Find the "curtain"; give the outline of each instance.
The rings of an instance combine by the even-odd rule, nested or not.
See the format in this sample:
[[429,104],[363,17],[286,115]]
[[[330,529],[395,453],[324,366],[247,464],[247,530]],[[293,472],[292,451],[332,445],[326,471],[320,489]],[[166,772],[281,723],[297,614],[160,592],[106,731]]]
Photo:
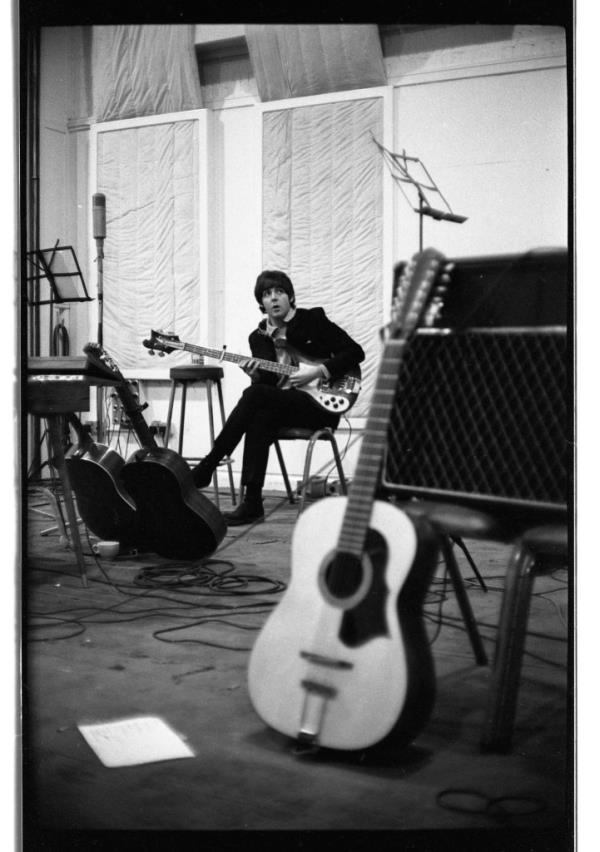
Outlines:
[[[182,340],[198,339],[200,304],[198,226],[199,215],[198,121],[184,120],[166,123],[115,129],[98,133],[97,180],[98,191],[106,195],[106,230],[104,272],[104,344],[123,369],[149,366],[148,352],[141,344],[152,328],[176,331]],[[169,357],[169,365],[190,361],[186,353],[177,352]]]
[[323,93],[385,85],[387,81],[378,27],[374,24],[336,25],[246,25],[246,36],[251,60],[261,101],[267,101]]
[[382,138],[383,104],[380,97],[292,108],[265,112],[263,128],[263,268],[282,269],[289,274],[294,284],[298,304],[304,307],[323,306],[331,319],[346,329],[365,348],[366,358],[363,370],[363,391],[353,410],[353,416],[365,416],[380,354],[378,333],[383,315],[382,297],[383,285],[382,253],[383,227],[382,200],[382,159],[371,135]]
[[97,122],[176,112],[200,108],[203,104],[194,45],[195,26],[191,25],[120,25],[116,26],[96,26],[92,28],[92,73],[93,113]]

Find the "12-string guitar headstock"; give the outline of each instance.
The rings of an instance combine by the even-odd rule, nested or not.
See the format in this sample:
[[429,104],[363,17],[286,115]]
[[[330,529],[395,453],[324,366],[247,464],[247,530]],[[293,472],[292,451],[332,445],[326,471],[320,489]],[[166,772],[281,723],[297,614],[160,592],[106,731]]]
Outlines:
[[429,248],[414,255],[410,261],[404,268],[394,294],[390,322],[384,330],[385,337],[409,337],[419,325],[432,326],[439,321],[443,308],[445,294],[450,282],[450,272],[454,264],[447,262],[442,252]]

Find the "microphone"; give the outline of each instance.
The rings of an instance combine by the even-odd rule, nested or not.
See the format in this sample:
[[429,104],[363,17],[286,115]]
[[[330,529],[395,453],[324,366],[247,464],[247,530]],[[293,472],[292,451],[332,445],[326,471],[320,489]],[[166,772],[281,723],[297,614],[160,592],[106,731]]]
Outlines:
[[93,235],[94,239],[105,239],[106,235],[106,216],[105,195],[101,193],[95,193],[92,198],[93,230]]

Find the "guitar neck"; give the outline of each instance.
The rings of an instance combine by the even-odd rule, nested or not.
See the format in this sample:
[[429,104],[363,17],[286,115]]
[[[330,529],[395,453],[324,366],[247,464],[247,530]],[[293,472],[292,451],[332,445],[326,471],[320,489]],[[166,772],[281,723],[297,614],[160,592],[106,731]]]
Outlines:
[[148,449],[157,449],[158,447],[154,436],[151,432],[147,423],[141,412],[141,408],[139,404],[129,388],[124,378],[120,385],[116,386],[116,390],[123,405],[124,410],[129,419],[136,434],[142,446]]
[[366,424],[354,478],[348,499],[338,545],[340,550],[360,557],[363,551],[365,538],[368,530],[376,490],[379,480],[380,470],[387,439],[387,433],[395,397],[398,375],[398,369],[406,343],[406,339],[394,339],[387,342],[382,356],[376,380],[374,392]]
[[92,365],[97,369],[110,376],[120,383],[115,388],[122,403],[123,407],[142,446],[151,449],[159,449],[155,439],[141,413],[142,409],[130,389],[117,364],[100,343],[91,342],[84,346],[84,352]]
[[[180,348],[193,353],[219,360],[224,360],[231,363],[239,364],[247,360],[250,356],[245,356],[229,352],[225,349],[213,349],[192,344],[187,343],[183,343]],[[298,370],[298,366],[287,364],[283,364],[264,359],[256,359],[259,368],[264,370],[282,375],[290,375],[294,373]]]

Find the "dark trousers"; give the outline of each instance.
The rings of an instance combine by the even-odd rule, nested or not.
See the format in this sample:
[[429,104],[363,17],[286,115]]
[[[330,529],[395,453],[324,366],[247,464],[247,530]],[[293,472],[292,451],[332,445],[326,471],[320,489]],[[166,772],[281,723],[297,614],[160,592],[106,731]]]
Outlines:
[[318,429],[326,426],[337,427],[340,416],[324,411],[307,393],[297,389],[283,389],[258,383],[248,387],[229,416],[211,451],[206,458],[207,463],[216,464],[222,458],[231,454],[245,434],[241,484],[249,490],[258,491],[263,488],[270,446],[273,442],[279,429],[283,427],[292,427]]

